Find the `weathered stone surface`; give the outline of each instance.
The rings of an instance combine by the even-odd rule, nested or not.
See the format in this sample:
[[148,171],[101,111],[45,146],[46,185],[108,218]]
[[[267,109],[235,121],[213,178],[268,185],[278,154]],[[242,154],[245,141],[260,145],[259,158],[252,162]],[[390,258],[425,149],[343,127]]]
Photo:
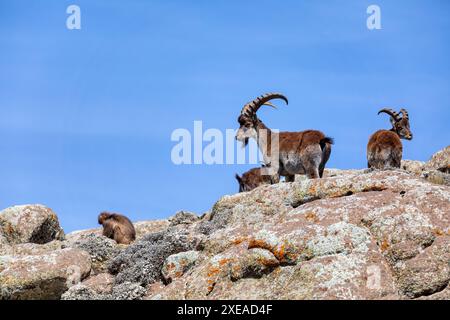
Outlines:
[[118,284],[127,282],[132,283],[138,283],[145,286],[161,279],[161,269],[167,257],[174,254],[195,249],[201,241],[201,236],[191,231],[183,225],[179,225],[160,232],[151,234],[145,237],[141,240],[131,245],[112,260],[109,266],[109,270],[112,274],[116,274],[116,283]]
[[92,270],[93,274],[103,273],[107,271],[107,265],[110,260],[119,254],[119,252],[125,248],[125,246],[119,245],[112,239],[110,239],[98,233],[87,233],[83,234],[80,234],[75,237],[69,237],[64,243],[64,247],[78,248],[87,252],[91,256],[92,264]]
[[27,243],[14,245],[5,246],[4,248],[0,248],[0,255],[22,256],[31,255],[38,255],[50,253],[56,250],[63,249],[63,242],[61,241],[55,240],[44,244]]
[[415,161],[409,160],[402,160],[402,168],[403,169],[432,183],[450,186],[450,145],[444,149],[434,154],[428,162]]
[[438,184],[450,186],[450,175],[449,173],[445,173],[437,170],[432,170],[430,171],[423,171],[421,175],[421,178],[423,178],[428,181],[435,184]]
[[111,274],[103,273],[90,277],[81,283],[80,283],[71,287],[62,295],[61,299],[66,300],[110,300],[112,299],[111,295],[113,290],[114,278]]
[[410,173],[420,176],[425,169],[426,163],[421,161],[409,160],[402,160],[401,164],[401,168],[406,171]]
[[179,211],[181,212],[177,212],[174,216],[169,218],[170,225],[168,226],[175,226],[181,224],[191,224],[197,222],[200,218],[194,213],[189,212],[185,211]]
[[59,299],[63,292],[89,275],[91,268],[91,263],[89,255],[81,250],[71,249],[64,249],[41,255],[19,256],[0,256],[0,299]]
[[450,233],[450,187],[435,185],[401,170],[375,171],[352,171],[327,173],[331,176],[321,180],[303,180],[258,188],[252,192],[224,197],[215,204],[208,221],[199,221],[197,230],[205,233],[208,237],[202,241],[202,258],[186,273],[175,279],[163,289],[151,290],[147,293],[147,299],[405,299],[439,294],[449,284],[448,267],[450,260],[448,241]]
[[89,277],[89,278],[82,282],[83,285],[93,290],[98,294],[108,294],[112,292],[114,281],[114,276],[108,273],[102,273],[97,275]]
[[447,147],[440,151],[434,154],[431,159],[427,162],[426,167],[428,170],[432,170],[432,169],[447,173],[450,173],[450,146],[447,146]]
[[164,263],[162,270],[162,275],[165,281],[170,282],[174,279],[183,276],[187,270],[189,270],[196,262],[199,258],[199,252],[195,251],[186,251],[188,252],[183,252],[169,256]]
[[147,290],[138,283],[124,282],[114,286],[112,293],[108,297],[107,295],[106,300],[139,300],[143,298],[147,291]]
[[56,214],[50,209],[41,205],[23,205],[7,208],[0,212],[0,233],[1,237],[0,242],[12,244],[31,243],[43,244],[55,240],[62,240],[64,237],[64,233],[60,226]]

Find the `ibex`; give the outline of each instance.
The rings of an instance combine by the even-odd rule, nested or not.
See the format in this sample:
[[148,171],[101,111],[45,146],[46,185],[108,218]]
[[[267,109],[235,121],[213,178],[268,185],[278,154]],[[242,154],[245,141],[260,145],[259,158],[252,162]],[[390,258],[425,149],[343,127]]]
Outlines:
[[250,191],[260,186],[265,185],[269,185],[279,183],[279,175],[275,173],[275,174],[271,175],[263,174],[262,170],[265,167],[261,168],[255,168],[250,170],[246,172],[241,176],[237,174],[235,176],[239,184],[239,193]]
[[410,129],[409,118],[408,112],[404,109],[400,110],[402,117],[396,112],[390,109],[381,109],[378,114],[385,113],[391,116],[390,121],[391,119],[392,129],[390,130],[379,130],[370,137],[367,147],[367,153],[368,167],[378,169],[397,168],[401,167],[402,154],[403,150],[401,139],[412,140],[413,136]]
[[[273,167],[278,167],[278,174],[285,177],[286,182],[291,182],[295,180],[295,174],[305,174],[312,179],[322,177],[325,165],[330,156],[333,139],[325,136],[322,132],[314,130],[309,130],[301,132],[282,132],[276,133],[271,131],[257,116],[257,112],[261,106],[266,105],[274,107],[269,101],[275,99],[283,99],[288,105],[288,100],[284,95],[277,93],[270,93],[261,96],[250,102],[244,106],[238,119],[240,125],[235,138],[246,146],[250,138],[255,139],[264,157],[264,162]],[[278,155],[272,155],[272,141],[278,141]]]

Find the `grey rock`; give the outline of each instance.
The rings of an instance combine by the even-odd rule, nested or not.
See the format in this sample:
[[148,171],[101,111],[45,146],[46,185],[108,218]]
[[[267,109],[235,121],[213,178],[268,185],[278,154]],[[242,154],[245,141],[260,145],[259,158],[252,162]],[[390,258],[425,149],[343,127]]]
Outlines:
[[21,205],[8,208],[0,212],[0,242],[7,242],[10,244],[31,243],[44,244],[53,240],[64,240],[64,233],[59,224],[57,216],[51,209],[41,205]]
[[183,252],[169,256],[166,260],[162,268],[162,273],[163,277],[166,282],[170,282],[174,279],[181,277],[188,270],[194,265],[199,258],[199,252],[195,251],[186,251],[188,252]]
[[63,246],[68,247],[77,248],[85,251],[91,255],[93,272],[96,274],[101,273],[107,271],[107,263],[112,259],[118,255],[120,251],[124,249],[124,247],[119,245],[113,240],[101,235],[94,233],[88,233],[75,238],[65,242]]
[[174,254],[195,249],[200,240],[197,236],[182,226],[178,226],[170,228],[165,231],[151,234],[145,237],[141,240],[131,245],[127,248],[111,261],[108,268],[109,272],[116,275],[116,284],[127,283],[125,282],[138,283],[144,286],[161,279],[161,270],[167,257]]
[[200,219],[199,218],[196,214],[189,212],[185,211],[181,211],[176,213],[173,217],[169,218],[170,225],[168,226],[172,227],[181,224],[191,224],[196,222]]

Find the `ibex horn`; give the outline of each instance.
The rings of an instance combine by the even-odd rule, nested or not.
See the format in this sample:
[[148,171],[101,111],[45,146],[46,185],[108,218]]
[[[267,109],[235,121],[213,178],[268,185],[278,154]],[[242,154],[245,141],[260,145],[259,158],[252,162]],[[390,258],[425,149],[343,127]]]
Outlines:
[[287,105],[288,104],[288,100],[284,95],[277,93],[270,93],[263,95],[250,102],[244,106],[241,112],[241,114],[245,114],[249,116],[257,112],[262,105],[267,105],[276,108],[273,104],[269,102],[270,100],[277,99],[281,99],[285,101]]
[[402,113],[402,117],[408,120],[409,120],[409,115],[406,109],[401,109],[400,112]]
[[400,121],[399,114],[391,109],[388,109],[386,108],[381,110],[378,113],[378,115],[382,113],[386,113],[392,117],[393,117],[396,122]]

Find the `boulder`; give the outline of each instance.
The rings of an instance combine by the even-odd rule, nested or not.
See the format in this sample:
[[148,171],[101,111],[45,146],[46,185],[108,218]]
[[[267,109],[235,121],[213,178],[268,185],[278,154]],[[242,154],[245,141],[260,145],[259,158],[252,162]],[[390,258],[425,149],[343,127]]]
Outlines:
[[447,146],[447,147],[440,151],[434,154],[430,160],[426,163],[426,167],[428,170],[432,170],[432,169],[440,171],[449,174],[450,172],[450,146]]
[[194,265],[199,258],[199,252],[195,251],[186,251],[188,252],[183,252],[169,256],[164,263],[162,270],[162,276],[166,282],[170,282],[174,279],[183,276],[186,272],[188,270]]
[[174,226],[182,224],[191,224],[197,222],[200,218],[194,213],[189,212],[185,211],[181,211],[179,212],[178,212],[173,216],[168,219],[169,223],[170,223],[169,226]]
[[111,259],[118,255],[118,253],[127,246],[118,245],[115,241],[104,236],[99,233],[95,232],[93,233],[85,233],[79,234],[75,237],[68,237],[63,246],[66,247],[76,248],[85,251],[90,255],[92,263],[92,274],[98,274],[103,273],[107,271],[107,265]]
[[44,244],[26,243],[6,246],[2,248],[0,246],[0,255],[22,256],[33,255],[38,255],[50,253],[56,250],[60,250],[64,247],[62,241],[55,240]]
[[46,254],[25,256],[0,256],[0,299],[59,299],[64,292],[72,286],[78,283],[89,275],[91,268],[91,261],[89,256],[86,252],[75,249],[61,249]]
[[54,212],[51,209],[41,205],[23,205],[7,208],[0,212],[0,233],[2,236],[0,242],[7,242],[11,244],[30,243],[44,244],[53,240],[62,240],[64,237],[64,233],[59,224],[58,218]]
[[112,292],[113,288],[114,280],[114,276],[107,273],[103,273],[90,277],[81,283],[71,287],[62,295],[61,300],[107,300]]

